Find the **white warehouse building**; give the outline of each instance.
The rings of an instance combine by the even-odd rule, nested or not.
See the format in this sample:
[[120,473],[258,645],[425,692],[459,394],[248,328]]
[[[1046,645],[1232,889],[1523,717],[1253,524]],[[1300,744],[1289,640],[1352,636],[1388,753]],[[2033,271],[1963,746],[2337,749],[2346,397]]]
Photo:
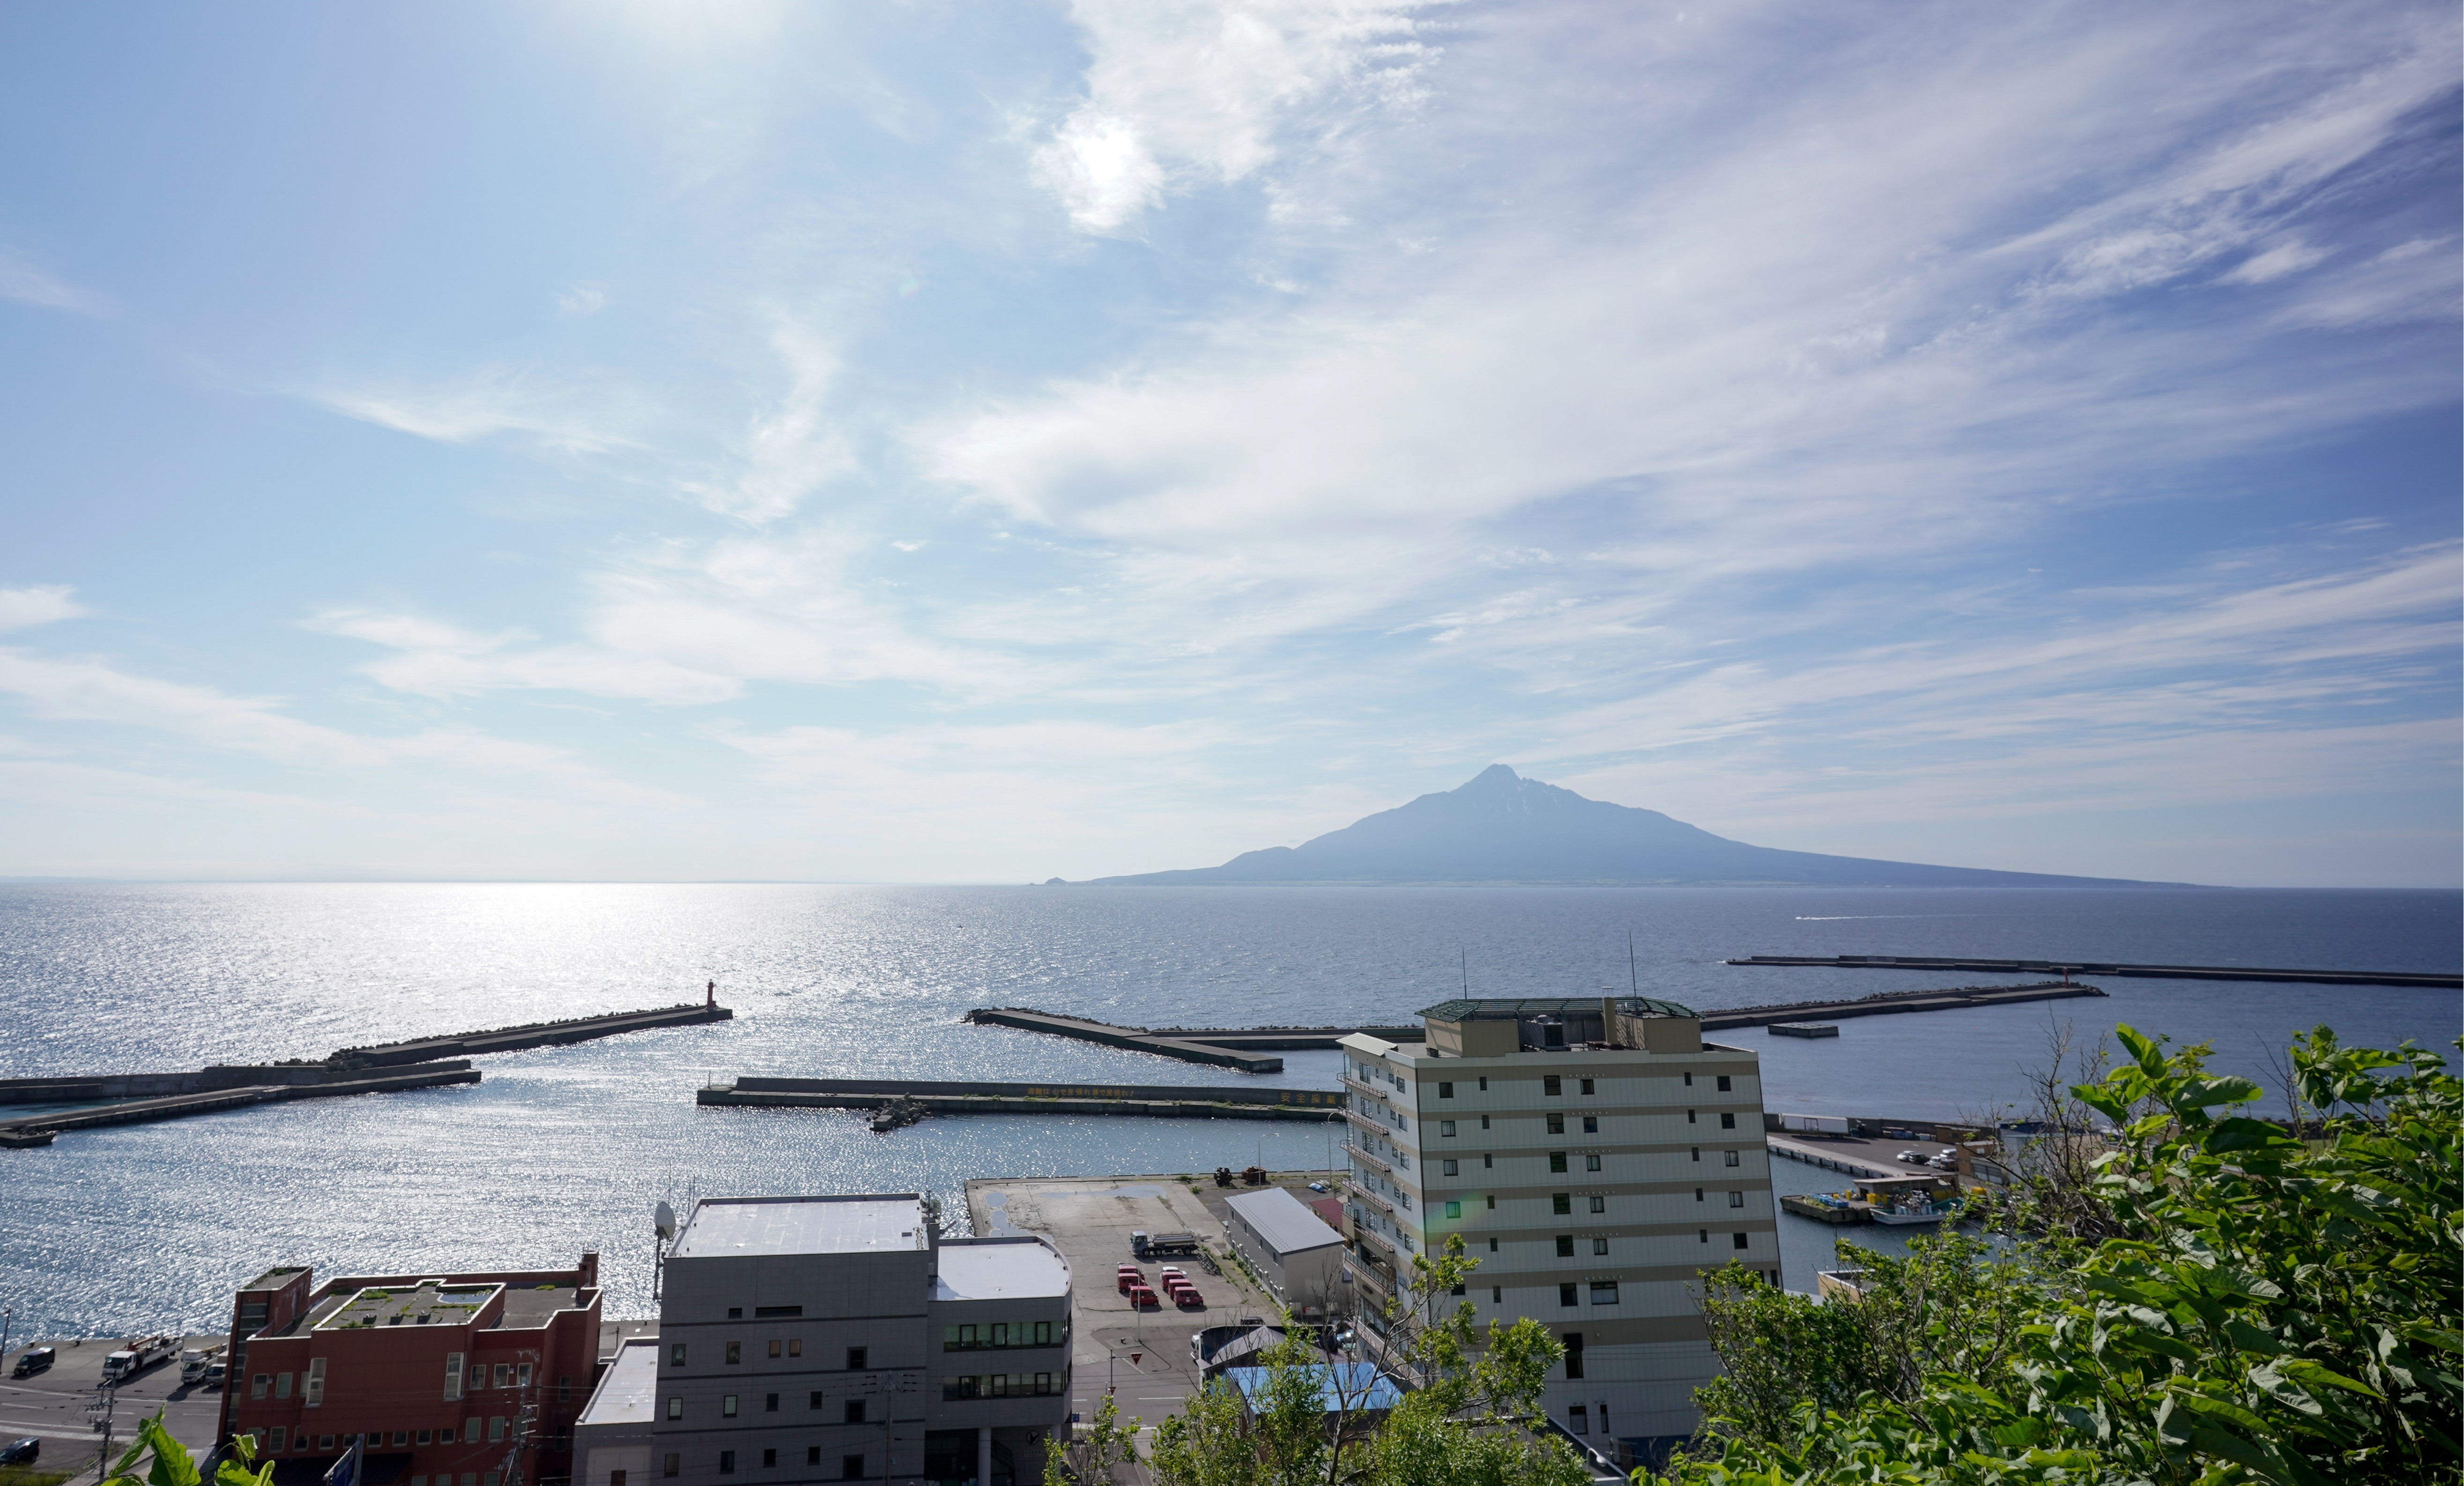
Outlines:
[[1271,1187],[1258,1191],[1241,1193],[1226,1199],[1230,1219],[1226,1226],[1230,1240],[1250,1263],[1269,1289],[1296,1319],[1317,1319],[1342,1309],[1340,1298],[1344,1287],[1342,1236],[1287,1189]]

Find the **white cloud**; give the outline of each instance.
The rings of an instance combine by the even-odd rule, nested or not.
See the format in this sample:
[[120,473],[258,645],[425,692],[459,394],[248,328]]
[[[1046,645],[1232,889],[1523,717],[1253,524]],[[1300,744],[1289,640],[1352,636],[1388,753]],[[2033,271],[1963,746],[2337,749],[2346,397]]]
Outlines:
[[775,404],[757,410],[746,429],[734,471],[725,478],[688,482],[686,487],[712,510],[761,525],[791,516],[809,496],[858,466],[850,441],[826,416],[829,391],[841,366],[837,355],[812,332],[793,324],[781,324],[771,336],[771,347],[788,372],[788,387]]
[[67,586],[38,586],[19,588],[0,588],[0,632],[53,623],[85,614],[88,610],[72,599],[74,589]]
[[632,433],[616,432],[627,416],[609,406],[608,395],[537,370],[493,366],[459,379],[436,386],[375,388],[338,386],[308,389],[306,397],[349,417],[437,442],[458,444],[511,434],[563,453],[595,453],[639,445]]
[[605,290],[595,285],[583,283],[573,285],[556,295],[555,301],[560,313],[570,317],[583,318],[594,315],[606,306],[608,299]]
[[1077,229],[1103,234],[1128,228],[1181,179],[1230,185],[1252,177],[1285,149],[1295,117],[1335,102],[1374,103],[1408,100],[1434,51],[1421,42],[1412,14],[1429,7],[1381,0],[1077,0],[1071,10],[1093,57],[1087,73],[1088,96],[1032,158],[1035,180],[1061,199]]
[[97,298],[63,281],[22,254],[0,243],[0,299],[34,307],[74,312],[90,312],[101,308]]

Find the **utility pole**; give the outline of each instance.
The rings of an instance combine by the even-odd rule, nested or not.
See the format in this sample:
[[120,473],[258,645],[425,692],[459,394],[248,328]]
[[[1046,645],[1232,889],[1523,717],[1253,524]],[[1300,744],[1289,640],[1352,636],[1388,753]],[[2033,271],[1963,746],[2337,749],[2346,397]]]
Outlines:
[[97,1471],[98,1486],[109,1475],[116,1411],[117,1381],[106,1381],[97,1385],[101,1396],[100,1401],[88,1404],[87,1410],[91,1426],[101,1433]]

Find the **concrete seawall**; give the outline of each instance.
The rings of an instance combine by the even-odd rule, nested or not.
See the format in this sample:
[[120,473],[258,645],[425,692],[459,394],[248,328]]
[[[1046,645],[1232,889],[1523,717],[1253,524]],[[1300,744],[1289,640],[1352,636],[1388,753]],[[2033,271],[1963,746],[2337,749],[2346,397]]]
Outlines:
[[2050,982],[2028,986],[1956,987],[1881,993],[1853,1000],[1793,1003],[1705,1012],[1701,1026],[1705,1032],[1740,1028],[1819,1019],[1840,1019],[2086,997],[2103,997],[2106,993],[2097,987],[2079,983]]
[[1170,1057],[1188,1062],[1232,1068],[1248,1074],[1269,1074],[1283,1071],[1282,1058],[1213,1046],[1186,1039],[1023,1008],[972,1009],[965,1019],[971,1023],[1036,1031]]
[[0,1123],[0,1131],[22,1140],[37,1132],[57,1133],[113,1125],[184,1119],[263,1103],[310,1098],[396,1092],[480,1082],[483,1076],[466,1062],[457,1061],[343,1080],[239,1087],[63,1110]]
[[696,1102],[705,1106],[879,1108],[900,1098],[912,1098],[935,1114],[1080,1114],[1191,1118],[1327,1120],[1341,1118],[1347,1096],[1335,1091],[1080,1083],[1022,1084],[984,1082],[806,1078],[745,1076],[729,1085],[697,1090]]

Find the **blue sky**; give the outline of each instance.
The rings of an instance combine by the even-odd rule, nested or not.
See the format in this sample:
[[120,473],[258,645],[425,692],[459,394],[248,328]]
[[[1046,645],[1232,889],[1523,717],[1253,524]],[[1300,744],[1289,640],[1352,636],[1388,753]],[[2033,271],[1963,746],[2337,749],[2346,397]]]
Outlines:
[[1071,7],[603,4],[8,9],[0,36],[0,875],[1023,880],[1206,864],[1462,782],[1489,762],[1759,844],[1971,865],[2233,883],[2447,886],[2459,880],[2457,25],[2452,4],[1217,5],[1099,0]]

